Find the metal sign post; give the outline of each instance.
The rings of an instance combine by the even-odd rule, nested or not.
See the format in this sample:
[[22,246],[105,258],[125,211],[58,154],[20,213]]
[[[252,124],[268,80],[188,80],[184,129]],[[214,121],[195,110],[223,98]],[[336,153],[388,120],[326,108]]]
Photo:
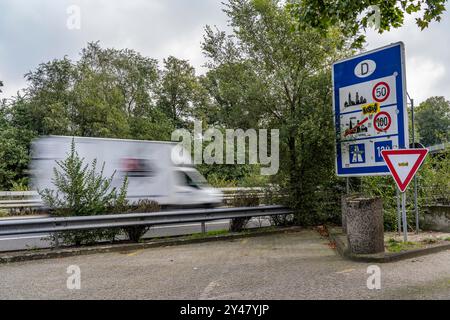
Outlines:
[[396,191],[397,209],[397,216],[398,230],[398,234],[400,235],[402,231],[402,219],[401,202],[401,196],[398,187],[396,187]]
[[408,226],[407,222],[406,205],[406,192],[403,192],[401,193],[402,197],[402,212],[403,228],[404,242],[407,242],[408,240]]
[[[417,176],[414,176],[414,203],[415,207],[416,227],[416,234],[419,234],[419,220],[418,199],[418,185]],[[414,103],[414,99],[411,99],[408,94],[411,103],[412,117],[412,142],[415,149],[415,143],[415,124]]]

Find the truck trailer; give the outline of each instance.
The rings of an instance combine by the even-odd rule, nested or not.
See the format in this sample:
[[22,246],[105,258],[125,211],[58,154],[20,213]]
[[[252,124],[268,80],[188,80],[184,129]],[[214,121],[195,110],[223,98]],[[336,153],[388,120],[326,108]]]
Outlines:
[[222,203],[223,197],[221,191],[211,187],[193,165],[191,155],[175,142],[167,142],[98,138],[59,136],[46,136],[35,139],[31,145],[30,182],[32,190],[56,189],[52,182],[54,168],[59,169],[56,161],[62,161],[70,154],[72,139],[75,144],[75,149],[80,158],[84,158],[84,164],[91,164],[96,158],[97,164],[96,169],[99,173],[104,163],[103,177],[109,177],[114,176],[111,187],[120,188],[125,178],[128,177],[127,199],[131,203],[136,203],[140,200],[153,200],[162,206],[205,207],[218,206]]

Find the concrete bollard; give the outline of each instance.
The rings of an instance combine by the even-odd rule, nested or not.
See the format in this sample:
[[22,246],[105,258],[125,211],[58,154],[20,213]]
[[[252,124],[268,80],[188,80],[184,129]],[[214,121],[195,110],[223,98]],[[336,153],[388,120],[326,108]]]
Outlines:
[[345,234],[347,233],[347,224],[346,213],[348,210],[347,204],[350,200],[363,197],[363,195],[359,194],[346,194],[341,197],[341,213],[342,229]]
[[372,254],[384,252],[384,233],[382,198],[365,198],[359,197],[348,199],[346,204],[347,210],[345,214],[346,216],[347,235],[350,252],[354,254]]
[[342,225],[342,229],[345,234],[347,233],[347,226],[346,217],[346,213],[348,209],[347,206],[348,197],[349,196],[345,195],[341,197],[341,215]]

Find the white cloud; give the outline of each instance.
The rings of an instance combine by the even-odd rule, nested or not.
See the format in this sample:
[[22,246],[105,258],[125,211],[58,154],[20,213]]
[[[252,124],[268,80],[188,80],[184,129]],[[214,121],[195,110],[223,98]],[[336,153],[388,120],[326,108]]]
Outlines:
[[418,101],[422,101],[433,95],[445,95],[450,92],[444,92],[440,91],[441,84],[446,81],[446,68],[443,63],[437,62],[425,57],[412,57],[406,60],[408,66],[407,73],[409,74],[407,84],[410,95]]

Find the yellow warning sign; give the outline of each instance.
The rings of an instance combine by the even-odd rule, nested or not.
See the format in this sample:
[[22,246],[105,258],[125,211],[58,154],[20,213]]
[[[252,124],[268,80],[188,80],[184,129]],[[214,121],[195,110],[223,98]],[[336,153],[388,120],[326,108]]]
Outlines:
[[380,103],[376,102],[374,103],[367,104],[363,106],[362,105],[362,110],[364,115],[371,115],[376,114],[380,112]]

